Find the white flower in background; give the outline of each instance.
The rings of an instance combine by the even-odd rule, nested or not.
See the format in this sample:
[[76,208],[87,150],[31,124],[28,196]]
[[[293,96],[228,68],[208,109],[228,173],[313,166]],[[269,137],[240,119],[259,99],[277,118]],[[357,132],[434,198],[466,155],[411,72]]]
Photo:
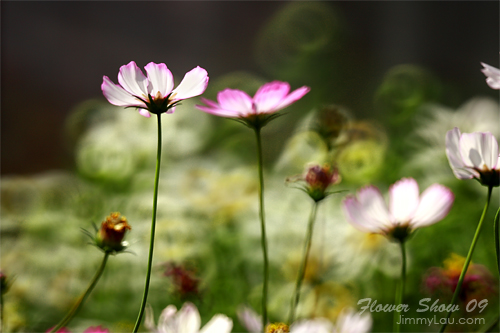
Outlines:
[[167,306],[162,312],[159,318],[158,326],[155,325],[154,317],[152,308],[149,305],[146,309],[145,327],[152,332],[159,333],[227,333],[231,332],[233,324],[231,319],[226,316],[221,314],[216,314],[200,331],[201,321],[200,315],[196,307],[192,303],[186,302],[178,312],[174,305]]
[[446,154],[453,172],[458,179],[468,179],[477,178],[483,185],[490,186],[499,186],[500,180],[500,160],[497,139],[489,132],[461,133],[459,129],[456,127],[446,133]]
[[493,89],[499,90],[500,88],[500,71],[499,69],[484,63],[481,63],[483,67],[482,71],[485,75],[487,77],[486,81],[489,86]]
[[454,200],[454,195],[448,188],[439,184],[433,184],[420,195],[417,182],[411,178],[404,178],[391,186],[389,192],[389,208],[385,203],[384,199],[378,188],[371,186],[364,187],[358,191],[357,196],[349,195],[343,200],[343,209],[350,223],[361,231],[381,234],[397,240],[403,241],[414,229],[431,225],[441,220],[448,214]]

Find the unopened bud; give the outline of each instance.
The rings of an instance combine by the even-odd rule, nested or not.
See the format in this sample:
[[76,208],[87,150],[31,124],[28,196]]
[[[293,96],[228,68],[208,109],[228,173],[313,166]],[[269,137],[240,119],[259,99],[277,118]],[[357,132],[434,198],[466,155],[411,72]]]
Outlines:
[[130,226],[127,222],[126,216],[121,216],[119,212],[115,212],[106,217],[106,220],[101,223],[101,226],[97,233],[95,240],[97,246],[101,248],[104,251],[108,253],[118,252],[122,251],[126,248],[126,244],[123,240],[125,236],[127,230],[131,230]]

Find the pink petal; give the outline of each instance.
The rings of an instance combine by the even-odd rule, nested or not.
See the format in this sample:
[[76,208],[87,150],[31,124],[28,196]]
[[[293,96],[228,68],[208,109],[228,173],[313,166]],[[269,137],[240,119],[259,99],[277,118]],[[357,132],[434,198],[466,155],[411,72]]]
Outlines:
[[220,92],[219,91],[217,98],[219,103],[220,109],[227,110],[228,112],[232,112],[235,116],[240,116],[244,117],[255,113],[253,109],[252,100],[246,93],[240,90],[232,89],[226,89]]
[[176,316],[177,310],[175,306],[173,305],[168,305],[162,312],[159,318],[158,323],[158,328],[155,332],[174,332],[177,330],[178,322]]
[[121,66],[118,76],[118,80],[121,86],[131,94],[142,98],[148,95],[148,81],[140,69],[139,69],[134,61],[131,61],[129,64]]
[[417,182],[412,178],[404,178],[391,186],[389,190],[390,200],[390,211],[395,220],[401,223],[408,222],[418,206],[419,202],[419,188]]
[[448,213],[454,201],[454,196],[451,190],[446,187],[439,184],[433,184],[422,193],[419,205],[410,224],[414,228],[426,226],[433,224],[443,219]]
[[309,87],[304,86],[302,87],[297,89],[284,98],[276,108],[278,110],[280,110],[286,107],[300,99],[311,90],[310,89]]
[[149,90],[152,96],[155,97],[159,91],[162,97],[166,97],[173,90],[174,82],[173,75],[164,63],[156,64],[152,62],[145,66],[148,77],[150,84]]
[[461,132],[456,126],[455,128],[447,132],[446,137],[446,153],[451,168],[453,172],[458,179],[470,179],[476,176],[476,173],[471,172],[471,170],[466,168],[466,167],[460,153],[460,142]]
[[189,98],[200,95],[205,91],[208,84],[209,79],[208,74],[206,70],[198,66],[187,73],[185,75],[183,79],[177,88],[172,92],[176,95],[172,98],[176,100],[181,100]]
[[136,98],[126,91],[120,86],[115,84],[106,76],[103,76],[103,82],[101,87],[103,94],[110,103],[114,105],[121,106],[130,106],[145,107],[145,104]]
[[490,170],[495,168],[498,160],[498,144],[493,135],[489,132],[484,133],[482,132],[476,132],[472,133],[465,133],[460,136],[460,152],[465,165],[471,167]]
[[240,306],[237,311],[237,316],[240,322],[248,332],[253,333],[259,333],[263,330],[262,327],[262,320],[260,316],[252,309],[245,306]]
[[277,106],[284,100],[288,93],[290,89],[289,84],[285,82],[273,81],[274,82],[267,83],[260,87],[256,93],[253,99],[257,113],[271,113],[277,111]]
[[356,197],[352,196],[347,196],[344,200],[342,206],[345,215],[350,223],[359,230],[365,232],[381,233],[382,231],[381,225],[364,211],[363,207]]
[[382,195],[379,190],[379,189],[373,186],[368,186],[359,190],[357,196],[360,203],[363,211],[368,216],[374,221],[381,227],[389,227],[393,226],[393,219],[388,211],[387,206]]
[[140,115],[141,115],[147,118],[151,117],[151,116],[150,112],[146,109],[145,109],[139,108],[141,109],[138,109]]

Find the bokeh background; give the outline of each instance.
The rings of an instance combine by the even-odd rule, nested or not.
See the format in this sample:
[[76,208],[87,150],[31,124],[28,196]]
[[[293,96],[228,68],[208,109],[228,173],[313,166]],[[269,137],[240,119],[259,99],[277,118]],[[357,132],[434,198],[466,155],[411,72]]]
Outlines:
[[[498,138],[500,134],[498,93],[486,85],[480,62],[499,67],[499,3],[495,1],[405,2],[224,1],[86,2],[2,1],[1,121],[1,268],[10,283],[5,298],[5,331],[42,332],[57,323],[85,287],[102,257],[79,230],[90,230],[114,210],[125,214],[133,228],[128,237],[131,253],[112,257],[99,285],[69,329],[79,333],[89,326],[102,325],[114,332],[131,331],[142,292],[149,233],[156,146],[156,122],[107,103],[100,90],[103,74],[115,81],[120,67],[133,59],[141,68],[151,61],[166,63],[177,81],[195,65],[208,69],[211,83],[203,96],[214,100],[218,91],[231,86],[253,94],[265,81],[288,80],[293,89],[307,84],[312,90],[263,130],[266,180],[266,200],[271,266],[270,319],[278,322],[286,319],[311,203],[304,193],[284,184],[284,179],[301,173],[306,163],[336,162],[343,180],[336,189],[352,193],[365,184],[375,184],[384,194],[390,185],[402,177],[414,177],[423,189],[436,181],[450,187],[456,195],[456,205],[442,222],[419,231],[408,244],[409,266],[405,301],[413,309],[407,316],[432,318],[434,313],[416,313],[417,304],[424,296],[445,301],[451,297],[445,286],[466,254],[486,197],[486,189],[474,181],[458,181],[452,174],[444,152],[445,132],[457,125],[463,132],[490,131]],[[234,320],[234,332],[246,332],[236,315],[243,304],[259,312],[262,263],[258,225],[255,143],[251,132],[240,124],[195,110],[196,98],[184,102],[173,115],[163,115],[164,145],[154,271],[149,301],[157,319],[162,308],[189,300],[199,308],[204,324],[216,313],[225,313]],[[360,233],[348,224],[339,206],[345,193],[327,198],[319,210],[312,253],[298,313],[301,318],[325,317],[335,323],[343,307],[356,307],[359,299],[369,297],[385,304],[392,303],[401,260],[396,246],[381,237]],[[486,312],[459,313],[466,318],[484,318],[489,324],[498,313],[498,286],[491,223],[500,198],[495,190],[482,237],[473,258],[475,282],[468,285],[463,300],[489,298]],[[373,332],[389,332],[392,327],[392,313],[373,313]],[[436,332],[440,326],[405,325],[405,332]],[[486,325],[473,324],[449,327],[455,331],[475,332]]]

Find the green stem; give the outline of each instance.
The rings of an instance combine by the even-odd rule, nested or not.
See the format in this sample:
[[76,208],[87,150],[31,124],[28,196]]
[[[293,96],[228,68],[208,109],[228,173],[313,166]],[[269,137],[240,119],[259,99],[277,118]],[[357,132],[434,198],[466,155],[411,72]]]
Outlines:
[[[396,307],[402,304],[405,286],[406,272],[406,257],[405,240],[400,241],[402,261],[401,276],[400,283],[396,292],[395,299],[395,303]],[[393,332],[399,333],[401,329],[400,325],[401,321],[400,320],[398,324],[398,316],[400,312],[394,310],[394,315]]]
[[[488,192],[487,199],[479,222],[473,239],[467,256],[463,267],[456,287],[450,304],[451,305],[455,304],[456,301],[461,290],[462,284],[472,257],[473,252],[475,248],[482,226],[486,213],[488,209],[491,197],[492,190],[492,186],[488,186]],[[450,317],[451,317],[452,311],[449,311],[447,315],[445,323],[442,326],[440,332],[441,333],[445,330]]]
[[500,275],[500,252],[499,227],[500,211],[500,207],[497,211],[494,222],[494,228],[495,248],[496,252],[497,268]]
[[268,284],[269,269],[267,248],[267,243],[265,222],[264,201],[264,184],[263,173],[262,148],[260,130],[259,126],[254,127],[257,143],[257,157],[258,161],[259,183],[259,199],[260,209],[259,213],[261,225],[261,243],[263,254],[264,267],[263,274],[263,284],[262,307],[262,326],[264,331],[267,324],[267,306]]
[[50,332],[51,333],[57,332],[60,329],[68,324],[77,313],[92,291],[96,285],[102,274],[104,270],[109,256],[109,252],[106,252],[100,266],[97,271],[86,290],[78,299],[69,312]]
[[288,323],[291,325],[295,319],[295,313],[297,306],[299,302],[301,285],[305,276],[305,272],[307,265],[308,258],[310,251],[314,226],[318,204],[318,202],[314,201],[309,220],[308,225],[305,244],[304,245],[302,262],[299,268],[299,272],[296,283],[295,294],[294,292],[295,297],[292,298],[290,313]]
[[161,118],[161,114],[157,114],[158,132],[157,155],[156,165],[153,205],[151,228],[150,241],[147,271],[145,284],[143,296],[140,309],[134,328],[133,332],[136,333],[138,330],[142,320],[144,313],[148,295],[151,274],[153,257],[154,243],[155,230],[156,222],[157,206],[158,196],[158,191],[160,168],[161,157],[162,141]]

